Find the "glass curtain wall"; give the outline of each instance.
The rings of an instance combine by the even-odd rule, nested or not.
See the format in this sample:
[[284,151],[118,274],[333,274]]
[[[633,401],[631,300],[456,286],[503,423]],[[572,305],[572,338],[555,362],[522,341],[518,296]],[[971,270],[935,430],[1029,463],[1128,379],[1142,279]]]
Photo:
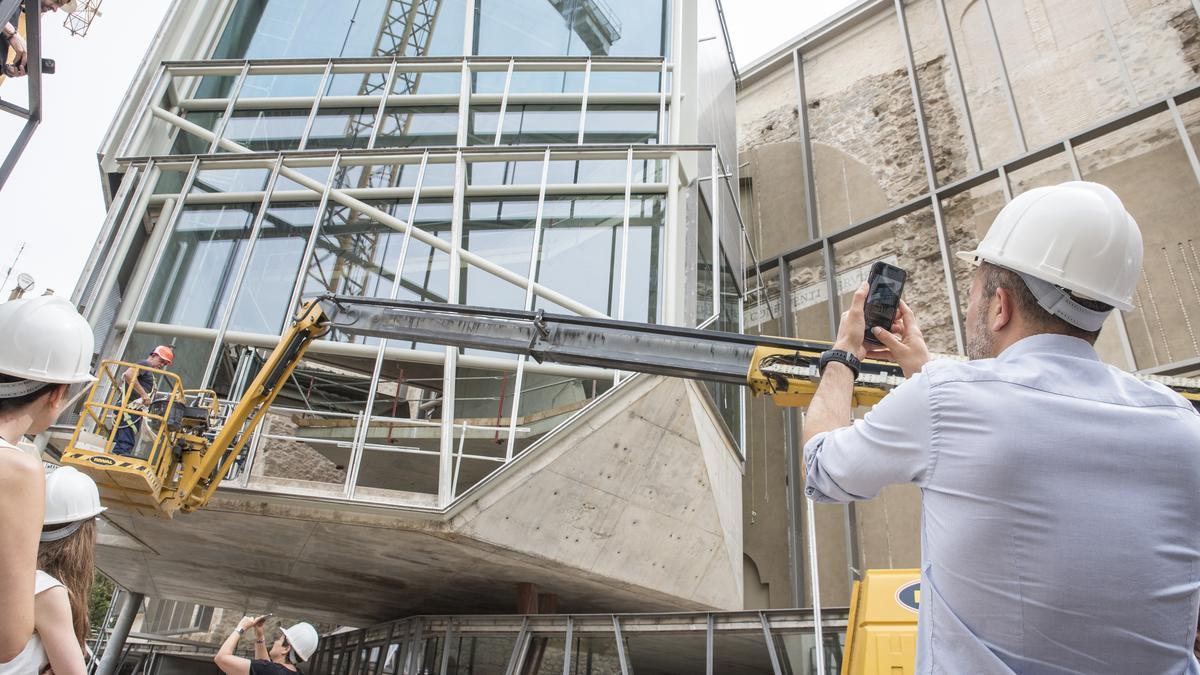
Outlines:
[[[673,110],[672,7],[670,0],[519,0],[365,0],[353,3],[236,0],[217,33],[211,61],[163,64],[163,87],[173,102],[145,119],[154,138],[169,137],[172,152],[208,156],[194,167],[168,163],[149,207],[175,206],[131,315],[133,329],[120,337],[122,353],[167,342],[196,353],[182,366],[197,386],[212,385],[235,397],[260,366],[274,338],[306,299],[325,294],[465,304],[613,317],[653,323],[669,319],[668,235],[680,214],[669,168],[686,152],[691,166],[710,166],[710,150],[668,148]],[[547,366],[500,354],[347,335],[334,329],[312,347],[249,451],[262,459],[262,470],[243,474],[244,483],[269,475],[369,499],[405,498],[442,506],[566,421],[615,384],[597,370]],[[680,297],[675,303],[706,304],[700,318],[735,331],[740,324],[740,279],[717,238],[734,211],[722,197],[723,216],[707,216],[704,298]],[[715,395],[735,438],[740,437],[740,391]],[[289,473],[275,457],[307,456],[320,471]]]

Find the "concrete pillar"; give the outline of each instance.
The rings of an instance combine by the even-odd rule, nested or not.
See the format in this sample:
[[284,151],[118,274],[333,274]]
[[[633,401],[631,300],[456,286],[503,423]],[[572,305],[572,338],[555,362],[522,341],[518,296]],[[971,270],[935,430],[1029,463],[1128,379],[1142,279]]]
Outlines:
[[519,582],[517,585],[517,614],[538,614],[538,588],[536,584],[525,582]]
[[118,669],[126,640],[135,617],[143,602],[144,594],[131,592],[125,595],[125,600],[110,638],[106,644],[96,675],[114,675]]

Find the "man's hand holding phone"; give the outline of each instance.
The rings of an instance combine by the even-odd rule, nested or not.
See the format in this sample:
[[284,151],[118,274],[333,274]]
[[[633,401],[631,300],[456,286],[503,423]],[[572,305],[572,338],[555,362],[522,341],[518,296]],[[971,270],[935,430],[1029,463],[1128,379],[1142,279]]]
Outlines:
[[884,347],[868,349],[867,358],[893,361],[899,364],[907,379],[921,370],[930,357],[916,318],[909,306],[902,299],[899,306],[898,317],[893,323],[890,331],[878,326],[873,329],[873,335]]

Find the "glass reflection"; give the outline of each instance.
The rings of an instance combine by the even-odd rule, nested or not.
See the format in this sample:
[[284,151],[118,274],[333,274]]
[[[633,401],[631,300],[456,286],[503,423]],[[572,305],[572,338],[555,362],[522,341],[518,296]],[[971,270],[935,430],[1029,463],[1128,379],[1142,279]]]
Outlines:
[[481,55],[552,56],[662,56],[666,54],[669,37],[669,3],[664,0],[562,0],[551,2],[543,0],[478,0],[476,8],[475,53]]
[[190,205],[185,207],[175,229],[167,243],[141,313],[140,320],[145,321],[205,328],[216,328],[233,289],[233,278],[248,241],[256,205],[250,204],[219,205]]

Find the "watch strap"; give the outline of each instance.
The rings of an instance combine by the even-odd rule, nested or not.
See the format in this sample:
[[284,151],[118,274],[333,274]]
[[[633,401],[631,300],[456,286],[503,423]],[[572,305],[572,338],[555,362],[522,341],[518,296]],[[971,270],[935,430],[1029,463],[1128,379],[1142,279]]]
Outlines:
[[819,362],[819,370],[822,375],[828,363],[836,361],[845,365],[851,369],[856,379],[861,371],[861,363],[859,359],[851,353],[844,350],[836,349],[830,349],[822,353]]

